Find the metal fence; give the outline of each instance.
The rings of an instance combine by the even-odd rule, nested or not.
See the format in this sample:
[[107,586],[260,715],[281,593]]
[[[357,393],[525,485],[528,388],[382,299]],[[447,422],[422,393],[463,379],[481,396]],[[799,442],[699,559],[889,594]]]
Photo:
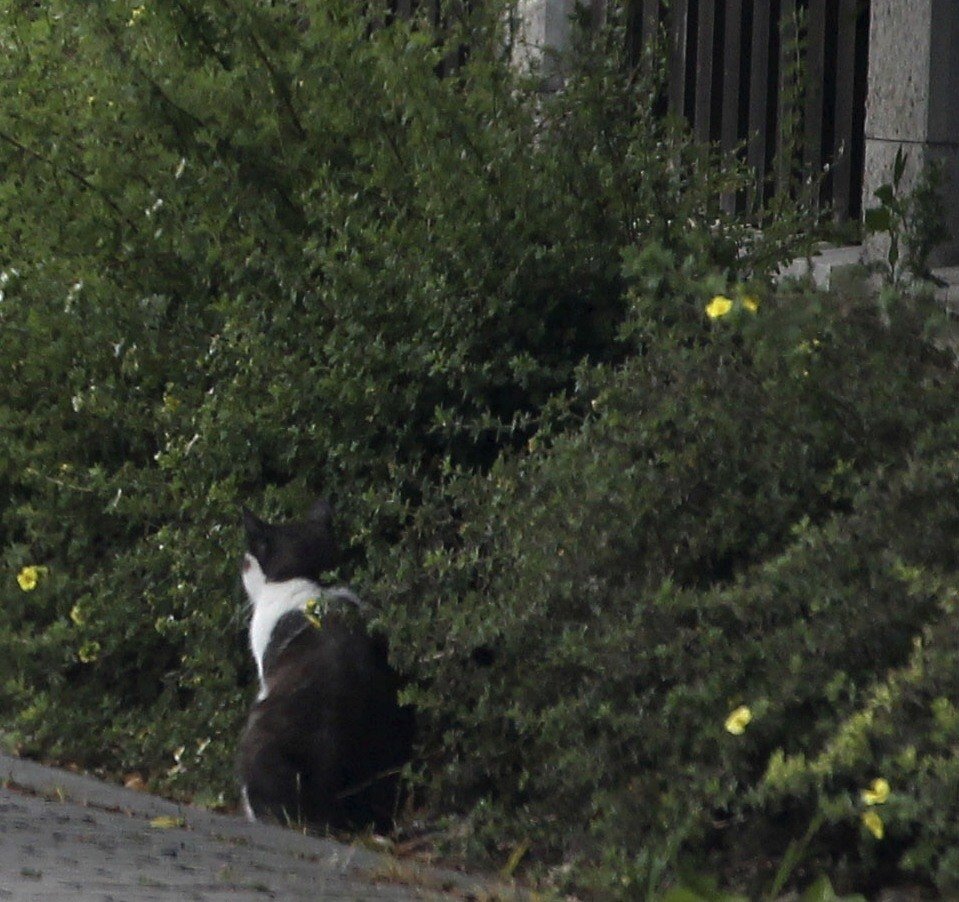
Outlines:
[[635,47],[641,47],[653,34],[664,34],[669,51],[666,107],[687,117],[698,138],[718,142],[725,151],[741,146],[746,158],[761,177],[767,193],[786,190],[796,172],[823,173],[819,202],[833,210],[837,221],[860,218],[864,154],[864,129],[870,0],[632,0],[630,25]]

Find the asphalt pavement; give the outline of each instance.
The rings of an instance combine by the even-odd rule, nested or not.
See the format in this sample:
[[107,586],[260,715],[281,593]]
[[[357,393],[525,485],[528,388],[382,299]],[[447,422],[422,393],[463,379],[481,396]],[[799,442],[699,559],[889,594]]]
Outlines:
[[452,871],[440,870],[366,849],[266,824],[250,824],[240,818],[176,803],[89,777],[0,754],[0,900],[202,900],[388,900],[477,900],[481,902],[512,902],[522,896],[515,890]]

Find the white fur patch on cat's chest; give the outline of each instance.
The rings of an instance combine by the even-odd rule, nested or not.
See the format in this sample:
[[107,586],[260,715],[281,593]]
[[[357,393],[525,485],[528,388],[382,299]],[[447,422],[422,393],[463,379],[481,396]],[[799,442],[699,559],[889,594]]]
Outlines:
[[251,651],[256,663],[260,685],[258,700],[265,699],[268,693],[264,671],[264,659],[276,624],[284,616],[292,612],[305,610],[309,601],[331,593],[360,606],[360,600],[348,589],[327,590],[312,580],[300,578],[279,582],[269,582],[256,559],[248,553],[244,559],[242,574],[243,583],[252,606],[252,615],[249,632]]

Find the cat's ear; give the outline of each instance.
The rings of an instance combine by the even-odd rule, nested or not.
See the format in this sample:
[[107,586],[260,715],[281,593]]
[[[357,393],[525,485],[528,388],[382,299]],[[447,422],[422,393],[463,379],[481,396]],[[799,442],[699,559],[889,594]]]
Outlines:
[[267,529],[268,524],[259,518],[244,506],[242,509],[242,518],[244,527],[249,538],[252,540],[262,536]]
[[307,513],[306,517],[308,521],[318,524],[328,533],[332,531],[333,515],[332,507],[329,501],[324,498],[319,498],[312,504]]

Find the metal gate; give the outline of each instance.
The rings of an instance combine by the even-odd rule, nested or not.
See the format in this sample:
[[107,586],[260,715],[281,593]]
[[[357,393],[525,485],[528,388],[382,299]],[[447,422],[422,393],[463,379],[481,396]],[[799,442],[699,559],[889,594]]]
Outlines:
[[698,138],[716,142],[727,152],[741,145],[746,158],[761,177],[767,194],[788,189],[793,174],[823,172],[819,202],[832,210],[837,221],[860,219],[864,155],[864,130],[870,0],[632,0],[630,30],[637,47],[662,29],[669,50],[667,108],[686,117]]

